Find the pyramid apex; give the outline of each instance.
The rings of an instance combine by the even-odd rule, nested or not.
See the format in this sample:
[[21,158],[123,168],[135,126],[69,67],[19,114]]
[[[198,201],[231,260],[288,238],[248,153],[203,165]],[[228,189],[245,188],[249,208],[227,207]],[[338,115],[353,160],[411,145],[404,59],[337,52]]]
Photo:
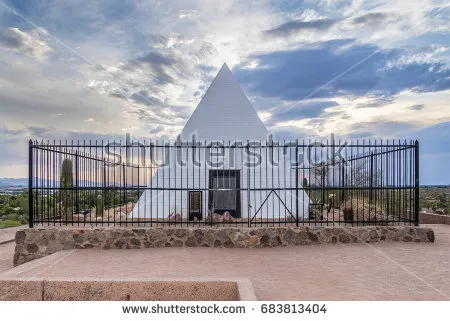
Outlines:
[[222,67],[207,90],[205,94],[191,116],[180,134],[182,140],[190,140],[193,134],[200,140],[246,140],[250,139],[265,140],[268,134],[267,130],[261,121],[256,112],[226,63],[223,63]]
[[227,64],[228,63],[224,62],[220,70],[230,70],[230,69]]

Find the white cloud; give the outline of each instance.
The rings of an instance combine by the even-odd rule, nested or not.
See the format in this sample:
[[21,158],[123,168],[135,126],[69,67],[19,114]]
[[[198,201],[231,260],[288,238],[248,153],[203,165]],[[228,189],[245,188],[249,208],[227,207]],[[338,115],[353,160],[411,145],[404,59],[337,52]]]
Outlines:
[[181,9],[183,10],[179,10],[178,15],[179,18],[184,19],[191,19],[199,16],[199,12],[198,10],[186,9]]
[[[439,45],[433,45],[427,48],[419,50],[415,49],[411,49],[406,53],[394,59],[387,62],[385,67],[381,70],[386,70],[398,67],[403,67],[414,63],[419,64],[430,64],[443,62],[446,63],[450,63],[450,47]],[[448,54],[447,60],[448,61],[444,60],[442,56]]]
[[[332,133],[338,133],[341,135],[347,135],[368,130],[378,137],[399,137],[409,127],[410,129],[416,126],[423,127],[450,121],[450,109],[448,106],[448,97],[450,97],[450,90],[435,92],[416,93],[408,90],[396,95],[384,103],[379,98],[371,97],[339,97],[331,99],[337,102],[338,106],[328,108],[324,114],[320,117],[324,122],[311,122],[311,119],[306,119],[282,122],[277,124],[273,129],[280,130],[280,127],[297,127],[305,130],[312,135],[317,135],[325,137]],[[389,131],[377,130],[378,124],[389,123],[395,122],[406,126],[399,128],[391,127]],[[415,106],[422,106],[417,110]],[[361,124],[366,124],[360,128]]]
[[47,31],[41,28],[36,28],[28,32],[24,32],[17,28],[8,28],[8,29],[0,31],[0,48],[4,50],[8,50],[25,54],[25,55],[34,59],[41,62],[47,58],[48,53],[52,51],[46,42],[47,35]]

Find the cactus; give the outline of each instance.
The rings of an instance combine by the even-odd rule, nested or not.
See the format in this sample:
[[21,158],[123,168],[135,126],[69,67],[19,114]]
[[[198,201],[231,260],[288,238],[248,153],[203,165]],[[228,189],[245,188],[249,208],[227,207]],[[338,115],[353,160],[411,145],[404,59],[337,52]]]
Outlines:
[[328,197],[327,214],[329,214],[331,210],[334,205],[335,194],[329,194]]
[[73,190],[70,188],[73,188],[73,172],[72,161],[69,159],[64,159],[61,170],[60,183],[60,187],[65,189],[61,191],[62,211],[62,216],[64,220],[71,221],[73,218]]
[[103,198],[101,194],[100,193],[97,197],[96,213],[96,217],[102,217],[104,212],[103,202]]

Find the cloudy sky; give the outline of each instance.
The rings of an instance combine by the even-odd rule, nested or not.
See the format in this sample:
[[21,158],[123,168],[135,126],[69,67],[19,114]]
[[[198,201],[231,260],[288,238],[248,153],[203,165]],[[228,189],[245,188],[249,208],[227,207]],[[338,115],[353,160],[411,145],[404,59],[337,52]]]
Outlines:
[[420,139],[422,184],[450,184],[450,134],[450,6],[448,1],[418,0],[377,1],[349,0],[276,0],[180,0],[168,1],[138,0],[128,3],[112,0],[0,0],[0,177],[27,177],[27,139],[90,139],[123,138],[129,132],[134,138],[173,139],[181,130],[223,62],[227,62],[268,129],[278,138],[327,138],[333,132],[339,139]]

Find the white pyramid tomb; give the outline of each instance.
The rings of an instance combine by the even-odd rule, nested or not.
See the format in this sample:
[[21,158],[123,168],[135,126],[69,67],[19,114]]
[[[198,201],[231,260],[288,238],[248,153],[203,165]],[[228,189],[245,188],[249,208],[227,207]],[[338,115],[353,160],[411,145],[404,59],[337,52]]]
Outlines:
[[[202,191],[202,217],[206,219],[211,202],[217,201],[211,195],[210,178],[215,179],[214,170],[237,173],[235,184],[240,186],[241,190],[235,204],[235,210],[233,216],[242,218],[271,219],[291,218],[290,213],[295,214],[295,201],[291,191],[282,187],[296,187],[295,174],[290,165],[289,159],[281,159],[279,166],[272,166],[266,154],[262,154],[260,167],[250,170],[243,165],[247,157],[244,153],[244,148],[227,149],[223,158],[223,164],[219,167],[213,167],[207,160],[206,148],[199,148],[194,152],[189,148],[183,148],[181,155],[186,166],[181,166],[175,159],[178,148],[170,148],[168,165],[160,167],[149,181],[148,187],[139,199],[130,215],[130,219],[137,219],[146,221],[167,220],[170,214],[176,212],[186,221],[189,216],[189,191]],[[269,134],[267,130],[228,67],[224,64],[187,122],[179,137],[182,142],[191,142],[194,135],[196,142],[207,143],[222,141],[227,145],[234,142],[259,141],[266,145]],[[309,215],[309,197],[300,189],[299,194],[299,216],[306,219]],[[193,157],[200,166],[192,166]],[[247,183],[253,191],[247,192]],[[231,150],[234,154],[230,158]],[[272,188],[276,193],[270,192]]]

